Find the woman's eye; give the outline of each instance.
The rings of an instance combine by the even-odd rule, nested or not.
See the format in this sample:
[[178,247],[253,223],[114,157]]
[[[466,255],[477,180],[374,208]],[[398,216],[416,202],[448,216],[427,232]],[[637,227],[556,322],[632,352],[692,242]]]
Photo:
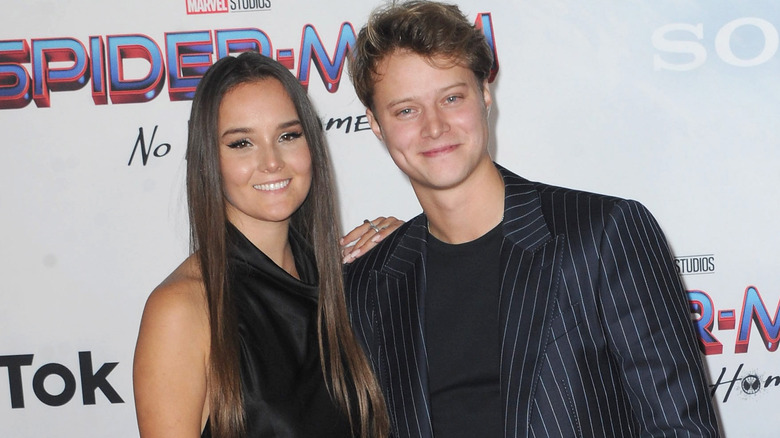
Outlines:
[[452,103],[460,99],[460,96],[449,96],[446,98],[446,102],[448,103]]
[[289,142],[302,137],[303,135],[304,134],[300,131],[295,131],[297,132],[291,132],[285,133],[280,136],[280,142]]
[[230,148],[235,149],[239,149],[251,146],[251,142],[247,139],[241,139],[235,141],[228,144],[226,145]]

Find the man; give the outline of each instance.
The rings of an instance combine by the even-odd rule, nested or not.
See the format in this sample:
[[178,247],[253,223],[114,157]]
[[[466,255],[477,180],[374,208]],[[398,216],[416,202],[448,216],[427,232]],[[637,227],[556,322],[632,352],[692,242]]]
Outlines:
[[456,7],[426,1],[391,6],[373,14],[358,36],[350,72],[374,133],[386,146],[394,162],[407,175],[424,211],[347,268],[347,300],[353,324],[383,388],[395,437],[559,437],[718,436],[717,418],[709,398],[684,291],[678,279],[664,236],[649,212],[637,202],[530,182],[493,163],[488,152],[488,111],[493,100],[487,82],[493,56],[480,31],[474,28]]

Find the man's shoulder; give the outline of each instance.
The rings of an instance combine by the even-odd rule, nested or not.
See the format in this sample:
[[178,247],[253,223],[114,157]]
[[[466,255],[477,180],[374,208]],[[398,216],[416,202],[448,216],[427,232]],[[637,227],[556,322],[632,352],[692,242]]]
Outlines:
[[508,192],[523,190],[531,190],[535,191],[543,202],[557,202],[566,201],[574,199],[579,202],[590,203],[601,203],[605,202],[610,203],[615,203],[625,200],[616,196],[556,185],[543,182],[529,180],[497,164],[497,166],[501,172]]
[[644,206],[637,201],[607,194],[535,181],[530,181],[499,166],[506,184],[507,196],[520,191],[531,191],[536,194],[543,215],[554,232],[563,232],[584,226],[599,226],[610,216],[621,213],[627,207],[646,210]]
[[543,204],[555,205],[555,204],[579,206],[598,206],[611,207],[620,202],[626,201],[626,199],[617,196],[580,189],[560,186],[537,182],[534,184]]

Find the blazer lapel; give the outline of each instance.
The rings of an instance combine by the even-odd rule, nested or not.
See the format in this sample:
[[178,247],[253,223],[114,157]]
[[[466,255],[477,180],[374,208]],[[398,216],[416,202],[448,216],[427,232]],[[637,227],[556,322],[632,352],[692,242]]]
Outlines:
[[378,302],[377,307],[380,329],[376,334],[381,337],[379,344],[385,346],[386,351],[380,353],[383,363],[379,378],[384,380],[381,384],[391,390],[387,395],[391,410],[396,416],[390,420],[395,422],[400,437],[432,437],[428,384],[428,364],[424,336],[424,301],[426,278],[424,264],[427,220],[421,215],[411,221],[408,231],[376,276]]
[[499,317],[501,324],[501,393],[504,412],[506,437],[527,436],[532,402],[538,381],[538,370],[546,348],[550,325],[557,297],[564,240],[564,236],[552,236],[543,217],[539,196],[533,184],[497,166],[504,177],[505,191],[504,239],[500,256],[502,271]]
[[[502,270],[499,316],[501,325],[501,394],[504,411],[506,437],[527,436],[532,402],[538,381],[538,370],[545,351],[558,292],[564,237],[551,235],[543,216],[538,193],[532,184],[497,165],[505,181],[505,209],[503,229],[504,238],[500,255]],[[374,271],[377,293],[378,345],[383,345],[386,351],[380,351],[380,378],[382,386],[390,390],[385,396],[399,437],[432,437],[428,380],[428,362],[424,336],[426,275],[424,264],[426,249],[426,218],[422,215],[410,221],[409,228],[380,271]]]

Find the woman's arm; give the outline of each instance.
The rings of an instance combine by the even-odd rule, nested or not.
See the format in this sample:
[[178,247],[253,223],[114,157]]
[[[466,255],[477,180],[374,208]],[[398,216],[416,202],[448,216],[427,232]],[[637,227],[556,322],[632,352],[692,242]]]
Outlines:
[[134,394],[138,424],[141,438],[172,437],[192,438],[199,437],[208,414],[206,378],[210,340],[206,302],[200,281],[192,275],[187,275],[186,262],[150,294],[144,310],[135,352],[133,372]]

